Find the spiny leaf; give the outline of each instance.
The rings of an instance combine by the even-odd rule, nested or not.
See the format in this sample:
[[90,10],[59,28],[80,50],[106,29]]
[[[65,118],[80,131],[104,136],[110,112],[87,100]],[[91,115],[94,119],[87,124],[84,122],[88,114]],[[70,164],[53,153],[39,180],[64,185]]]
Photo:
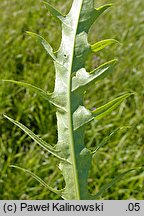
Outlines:
[[109,74],[107,70],[112,67],[112,69],[114,65],[115,67],[115,64],[119,61],[116,59],[112,59],[114,60],[111,60],[107,62],[104,63],[89,73],[92,75],[95,74],[93,75],[97,75],[97,80],[95,81],[99,81],[98,80],[103,78],[108,74]]
[[14,120],[11,118],[5,115],[4,115],[7,119],[16,125],[20,128],[27,134],[38,144],[43,148],[55,156],[61,160],[63,160],[67,162],[69,162],[63,158],[60,157],[57,153],[58,153],[55,149],[40,138],[36,135],[29,129],[25,126],[19,122]]
[[21,86],[26,87],[34,91],[41,96],[46,100],[47,100],[57,108],[62,110],[65,111],[65,110],[64,108],[59,106],[53,99],[51,96],[54,94],[52,93],[46,92],[42,89],[28,83],[18,81],[12,80],[2,80],[5,82],[10,82]]
[[57,18],[58,18],[62,23],[64,19],[64,15],[63,15],[50,4],[48,2],[44,1],[43,2],[46,6],[52,15]]
[[[83,106],[79,106],[77,110],[74,112],[73,117],[74,126],[74,130],[76,130],[82,127],[93,120],[94,119],[99,120],[104,117],[114,109],[128,97],[134,93],[128,93],[126,94],[121,96],[113,100],[106,104],[101,107],[99,107],[96,111],[91,111],[87,109]],[[105,144],[108,140],[108,137],[103,144],[103,142],[102,142],[99,147],[97,147],[96,151]],[[109,138],[116,132],[117,132],[118,128],[116,131],[111,134]],[[97,115],[96,113],[97,110]],[[94,113],[95,112],[95,115]]]
[[100,190],[93,198],[96,199],[100,197],[100,195],[101,197],[104,192],[115,184],[119,182],[125,175],[132,171],[134,171],[134,169],[131,169],[121,174],[116,177],[110,182],[103,186]]
[[115,60],[112,60],[103,64],[89,73],[83,68],[77,72],[75,77],[73,77],[72,86],[72,91],[80,91],[84,92],[89,87],[95,83],[97,81],[103,78],[109,74],[110,73],[111,73],[114,67],[117,62],[117,59],[113,59]]
[[111,4],[105,4],[105,5],[98,7],[100,8],[95,8],[97,14],[97,18],[99,16],[106,10],[113,5]]
[[94,151],[92,153],[94,157],[95,155],[99,149],[103,147],[106,143],[108,143],[109,140],[120,130],[126,129],[129,127],[121,127],[116,129],[103,139],[103,141],[99,143]]
[[51,187],[38,176],[32,172],[24,168],[14,165],[11,165],[9,166],[20,170],[28,174],[33,178],[38,181],[41,185],[47,188],[51,191],[57,194],[61,195],[61,191],[56,190]]
[[102,6],[98,8],[94,8],[93,5],[94,4],[91,0],[91,2],[87,0],[85,0],[82,5],[80,17],[79,21],[79,25],[77,31],[78,34],[84,31],[84,32],[88,33],[88,32],[90,28],[99,16],[107,9],[111,6],[113,5],[111,4],[107,4]]
[[93,111],[93,114],[96,120],[99,120],[104,117],[111,112],[121,103],[127,98],[132,95],[134,94],[132,93],[127,93],[123,95],[116,98],[104,105],[100,107]]
[[18,81],[12,80],[2,80],[5,82],[10,82],[24,87],[28,87],[30,89],[34,91],[45,99],[48,100],[51,98],[49,97],[51,94],[52,93],[48,93],[46,92],[42,89],[28,83]]
[[56,60],[56,56],[55,56],[52,48],[48,42],[41,36],[35,33],[28,31],[26,31],[26,33],[33,37],[37,38],[43,46],[47,52],[52,58],[54,60]]
[[94,52],[94,53],[99,51],[103,49],[107,46],[114,43],[119,43],[117,40],[113,39],[107,39],[100,41],[92,45],[91,46],[91,51]]

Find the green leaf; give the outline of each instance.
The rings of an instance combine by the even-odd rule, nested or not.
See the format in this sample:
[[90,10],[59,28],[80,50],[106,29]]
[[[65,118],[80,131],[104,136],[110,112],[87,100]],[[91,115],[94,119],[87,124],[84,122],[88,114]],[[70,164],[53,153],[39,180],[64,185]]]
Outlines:
[[94,151],[92,153],[94,157],[95,155],[100,148],[101,148],[108,143],[108,142],[119,130],[128,129],[128,127],[121,127],[116,129],[103,139],[103,141],[99,143]]
[[20,170],[28,174],[33,178],[38,181],[41,185],[45,187],[51,191],[59,195],[61,195],[61,191],[56,190],[51,187],[38,176],[32,172],[24,168],[14,165],[11,165],[9,166]]
[[106,4],[102,6],[99,6],[101,7],[94,9],[96,10],[97,18],[99,16],[110,7],[113,5],[111,4]]
[[92,45],[91,46],[91,51],[94,52],[94,53],[99,51],[105,48],[105,47],[114,43],[119,43],[120,44],[117,40],[113,39],[106,39],[101,41],[100,41]]
[[[99,16],[106,10],[113,5],[111,4],[107,4],[102,6],[98,8],[94,8],[94,2],[92,1],[84,0],[82,4],[79,20],[79,25],[77,31],[78,34],[82,32],[84,32],[88,33],[88,32],[90,28]],[[75,8],[76,10],[77,4],[76,6],[77,2],[76,1]],[[73,15],[75,11],[73,9]]]
[[47,100],[52,104],[58,109],[65,111],[65,110],[61,105],[60,107],[56,101],[55,103],[55,101],[52,97],[53,93],[46,92],[42,89],[28,83],[18,81],[12,80],[3,80],[3,82],[10,82],[21,86],[26,87],[34,91],[41,96],[46,100]]
[[114,67],[117,62],[117,59],[113,59],[115,60],[112,60],[103,64],[89,73],[83,68],[77,72],[75,77],[73,77],[72,84],[72,91],[79,91],[83,92],[89,88],[91,86],[97,81],[105,77],[110,73],[111,73]]
[[63,15],[50,4],[48,2],[44,1],[43,2],[46,6],[52,15],[57,18],[62,22],[64,21],[64,15]]
[[21,86],[26,87],[34,91],[45,99],[48,100],[50,100],[50,97],[51,93],[48,93],[43,90],[42,89],[30,84],[23,82],[12,80],[3,80],[4,82],[8,82],[16,84]]
[[28,31],[26,31],[26,33],[35,38],[39,40],[37,41],[41,41],[40,42],[47,52],[52,58],[54,60],[56,60],[56,56],[55,56],[52,48],[48,42],[41,36],[35,33]]
[[110,182],[103,186],[100,190],[93,198],[96,199],[102,196],[103,193],[108,189],[117,183],[127,174],[132,171],[134,171],[134,169],[131,169],[121,174],[116,177]]
[[132,93],[127,93],[123,95],[116,98],[104,105],[100,107],[93,111],[93,114],[96,120],[100,120],[101,119],[111,112],[119,105],[127,98],[132,95],[134,94]]
[[11,118],[5,115],[3,116],[5,117],[10,121],[16,125],[20,128],[27,134],[38,144],[44,149],[52,154],[56,157],[60,159],[61,160],[68,162],[68,161],[63,158],[60,157],[57,153],[58,153],[55,149],[40,138],[36,135],[29,129],[25,126],[19,122],[14,120]]

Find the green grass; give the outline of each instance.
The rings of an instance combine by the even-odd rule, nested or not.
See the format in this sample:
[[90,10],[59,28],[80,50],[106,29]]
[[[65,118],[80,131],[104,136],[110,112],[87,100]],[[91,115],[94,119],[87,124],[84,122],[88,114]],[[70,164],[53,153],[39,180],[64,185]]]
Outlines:
[[[143,36],[144,32],[143,13],[144,2],[141,0],[134,1],[130,0],[117,0],[112,9],[105,13],[93,27],[89,39],[90,43],[107,38],[114,38],[122,42],[121,46],[114,45],[110,46],[103,51],[90,57],[87,62],[87,67],[89,70],[95,67],[101,63],[109,60],[116,56],[120,60],[112,75],[100,82],[86,94],[86,106],[95,108],[103,104],[121,93],[132,91],[136,94],[131,97],[110,115],[103,120],[97,123],[92,123],[87,128],[85,136],[85,140],[88,146],[92,149],[114,130],[119,127],[128,126],[128,129],[119,130],[106,145],[101,148],[93,160],[93,165],[89,177],[89,188],[92,193],[97,192],[104,184],[108,182],[118,174],[132,168],[136,168],[137,170],[129,174],[121,181],[106,192],[103,197],[105,199],[144,199],[144,174],[141,168],[144,164],[144,108],[143,104],[144,98],[144,74],[143,70],[144,66],[143,58],[144,56],[142,47],[144,46]],[[57,140],[56,121],[55,114],[53,106],[29,90],[11,84],[0,82],[0,132],[1,136],[0,141],[0,199],[59,199],[58,196],[48,191],[37,182],[27,175],[20,171],[9,167],[12,164],[19,165],[32,171],[44,179],[47,183],[56,188],[62,188],[65,184],[57,166],[57,160],[52,156],[46,153],[39,147],[19,129],[6,120],[2,115],[5,113],[10,116],[26,125],[50,143],[54,144]],[[54,83],[54,68],[52,62],[43,49],[38,43],[25,34],[26,29],[27,30],[42,34],[56,50],[60,42],[61,31],[59,22],[52,17],[50,15],[40,1],[29,0],[20,1],[16,0],[0,2],[0,42],[0,80],[5,79],[9,79],[22,80],[28,82],[44,89],[52,91]],[[68,1],[60,0],[57,5],[57,0],[49,1],[63,12],[67,12],[72,1]],[[109,3],[108,1],[100,0],[95,2],[98,6],[104,3]]]

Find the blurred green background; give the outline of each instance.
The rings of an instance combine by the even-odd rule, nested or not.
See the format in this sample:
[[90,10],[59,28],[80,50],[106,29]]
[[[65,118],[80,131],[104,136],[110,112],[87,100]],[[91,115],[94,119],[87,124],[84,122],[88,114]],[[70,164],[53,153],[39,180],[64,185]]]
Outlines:
[[[144,164],[144,58],[144,0],[139,0],[135,1],[131,0],[113,0],[114,6],[102,15],[93,26],[89,34],[89,42],[92,43],[103,39],[112,38],[119,40],[122,44],[121,46],[113,45],[94,55],[90,56],[86,63],[86,67],[89,71],[96,67],[102,63],[117,57],[120,60],[112,74],[89,90],[85,97],[85,103],[86,107],[91,108],[97,107],[107,102],[113,98],[123,93],[131,91],[136,93],[123,103],[114,111],[104,119],[96,123],[92,122],[86,129],[85,140],[87,147],[92,149],[117,128],[122,127],[128,127],[127,129],[119,130],[105,146],[101,148],[95,157],[90,171],[88,183],[90,192],[95,193],[105,184],[120,173],[132,168],[136,168],[136,171],[130,173],[126,176],[118,183],[112,187],[103,195],[102,199],[144,199],[144,173],[141,168]],[[58,196],[44,188],[36,181],[26,174],[16,169],[8,167],[12,164],[19,165],[32,171],[52,186],[56,188],[62,188],[64,184],[63,178],[58,168],[58,161],[52,156],[38,146],[26,135],[18,128],[3,117],[4,113],[13,118],[23,123],[50,144],[56,143],[57,139],[56,120],[54,107],[30,90],[8,83],[0,82],[0,192],[0,199],[60,199]],[[23,81],[30,83],[49,91],[53,91],[54,81],[54,69],[52,61],[37,41],[26,35],[25,31],[28,30],[38,33],[45,37],[54,48],[55,51],[59,46],[61,38],[61,27],[59,21],[52,17],[40,0],[25,0],[21,1],[15,0],[0,0],[0,80],[7,79],[11,79]],[[68,13],[72,0],[50,0],[48,1],[64,13]],[[95,3],[96,7],[106,3],[112,3],[105,0],[97,0]]]

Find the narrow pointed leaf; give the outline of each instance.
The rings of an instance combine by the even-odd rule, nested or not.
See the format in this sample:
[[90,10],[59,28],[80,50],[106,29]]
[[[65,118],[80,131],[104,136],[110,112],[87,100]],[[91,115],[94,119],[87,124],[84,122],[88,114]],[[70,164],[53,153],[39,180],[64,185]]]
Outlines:
[[100,7],[95,9],[97,14],[97,18],[99,16],[110,7],[113,5],[111,4],[106,4],[102,6],[100,6]]
[[92,45],[91,46],[91,51],[94,52],[94,53],[99,51],[105,48],[105,47],[114,43],[119,43],[117,40],[113,39],[107,39],[100,41]]
[[111,112],[119,105],[127,98],[132,95],[134,94],[132,93],[128,93],[126,94],[125,94],[121,96],[116,98],[104,105],[100,107],[93,111],[93,114],[96,120],[100,120],[101,119]]
[[7,119],[16,125],[20,128],[27,134],[38,144],[47,151],[54,155],[55,156],[60,159],[69,162],[63,158],[60,157],[55,149],[40,138],[36,135],[29,129],[25,126],[19,122],[14,120],[11,118],[5,115],[4,115]]
[[41,36],[37,34],[32,32],[26,31],[26,33],[33,37],[34,37],[39,40],[42,45],[50,56],[51,56],[53,60],[56,60],[56,56],[55,56],[52,48],[48,42]]
[[64,16],[50,4],[48,2],[44,1],[43,2],[46,6],[52,15],[57,18],[61,21],[63,22]]
[[127,174],[132,171],[134,171],[134,169],[131,169],[121,174],[116,177],[110,182],[103,186],[97,194],[96,193],[95,199],[100,198],[98,197],[102,196],[103,193],[108,189],[117,183]]
[[116,129],[103,139],[103,141],[99,143],[94,151],[92,152],[93,156],[97,153],[97,151],[101,148],[106,144],[107,144],[110,139],[120,130],[126,129],[129,127],[120,127],[122,128],[118,128]]
[[26,87],[34,91],[45,99],[48,100],[51,98],[49,97],[51,94],[46,92],[42,89],[28,83],[18,81],[12,80],[3,80],[4,82],[8,82],[16,84],[21,86]]
[[56,190],[51,187],[44,181],[38,176],[32,172],[26,169],[15,165],[13,165],[9,166],[20,170],[28,174],[33,178],[38,181],[41,185],[47,188],[51,191],[57,194],[61,195],[61,192],[57,190]]
[[111,4],[107,4],[102,6],[98,8],[94,8],[94,2],[85,1],[83,4],[82,9],[81,7],[81,12],[79,22],[79,27],[77,31],[77,33],[80,33],[84,31],[88,33],[89,30],[98,17],[106,10],[113,5]]
[[88,87],[92,86],[95,82],[105,77],[110,73],[112,72],[114,67],[117,62],[117,59],[113,59],[115,60],[112,60],[103,64],[89,73],[83,68],[77,72],[75,77],[73,78],[72,85],[72,90],[75,91],[83,91],[83,92],[88,89]]
[[46,100],[47,100],[57,108],[64,111],[66,110],[61,106],[60,106],[55,102],[51,96],[52,96],[52,93],[46,92],[42,89],[28,83],[18,81],[12,80],[2,80],[5,82],[10,82],[21,86],[26,87],[34,91],[41,96]]

